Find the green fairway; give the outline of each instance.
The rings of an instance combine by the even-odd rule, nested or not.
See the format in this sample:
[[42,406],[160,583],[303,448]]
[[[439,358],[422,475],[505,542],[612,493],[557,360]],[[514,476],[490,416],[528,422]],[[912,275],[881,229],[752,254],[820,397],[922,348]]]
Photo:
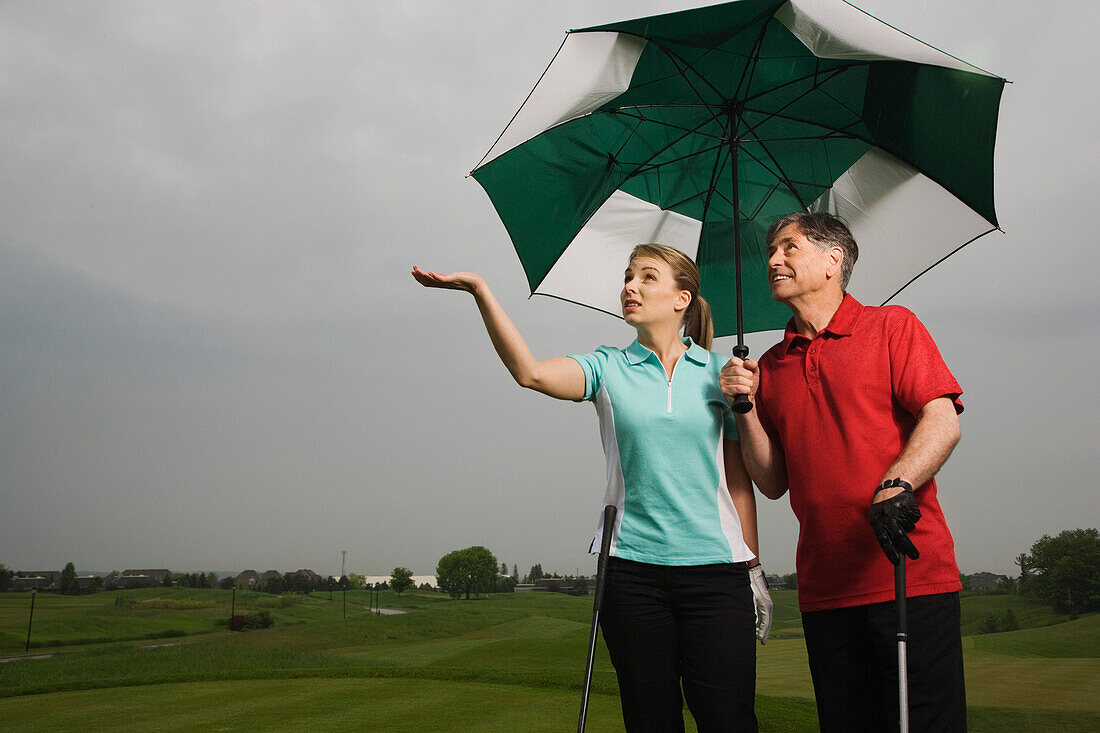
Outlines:
[[[232,598],[229,591],[154,589],[74,597],[39,595],[31,653],[53,653],[52,657],[0,663],[0,719],[12,729],[167,730],[321,729],[426,730],[563,730],[575,726],[592,599],[554,594],[505,594],[458,602],[436,593],[380,594],[380,606],[408,611],[399,615],[372,615],[366,593],[282,597],[237,593],[237,613],[268,609],[277,620],[274,628],[231,634],[224,625]],[[1012,610],[1030,629],[964,638],[971,731],[1080,731],[1100,729],[1100,705],[1092,692],[1100,682],[1100,615],[1069,622],[1012,597],[983,598],[971,617]],[[758,714],[764,731],[816,731],[816,716],[794,591],[776,591],[776,634],[758,653]],[[621,730],[614,673],[602,644],[597,652],[589,730]],[[0,636],[7,656],[20,656],[25,638],[29,595],[0,595]]]

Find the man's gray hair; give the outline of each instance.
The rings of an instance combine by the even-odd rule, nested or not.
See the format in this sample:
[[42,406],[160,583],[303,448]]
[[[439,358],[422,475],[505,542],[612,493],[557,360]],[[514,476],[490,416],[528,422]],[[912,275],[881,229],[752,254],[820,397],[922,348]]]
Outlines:
[[819,250],[824,251],[838,246],[843,252],[839,281],[842,291],[846,290],[854,265],[858,257],[858,246],[848,226],[839,218],[827,213],[796,212],[780,218],[769,227],[766,234],[766,245],[770,245],[780,230],[791,224],[795,224],[806,238],[813,242]]

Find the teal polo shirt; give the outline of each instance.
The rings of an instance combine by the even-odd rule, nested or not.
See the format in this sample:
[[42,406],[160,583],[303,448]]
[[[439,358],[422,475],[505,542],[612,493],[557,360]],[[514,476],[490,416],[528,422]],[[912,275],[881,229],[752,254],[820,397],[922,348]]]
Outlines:
[[[657,355],[636,340],[626,349],[603,346],[590,354],[570,355],[585,371],[585,400],[595,403],[606,460],[607,485],[603,503],[618,507],[610,555],[648,564],[680,566],[748,561],[754,556],[744,541],[738,516],[726,485],[723,455],[723,440],[737,440],[736,425],[717,381],[725,358],[684,339],[688,349],[678,360],[669,379]],[[598,552],[604,531],[602,516],[589,552]]]

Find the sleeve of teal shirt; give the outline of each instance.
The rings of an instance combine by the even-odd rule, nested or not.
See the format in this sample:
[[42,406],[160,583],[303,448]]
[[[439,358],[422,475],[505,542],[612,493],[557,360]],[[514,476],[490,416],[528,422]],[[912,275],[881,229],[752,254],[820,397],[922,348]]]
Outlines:
[[724,427],[724,439],[726,440],[739,441],[739,435],[736,423],[735,414],[731,409],[727,409],[724,413],[723,419]]
[[568,356],[578,362],[585,374],[585,396],[579,401],[591,401],[599,391],[603,376],[603,372],[612,348],[606,346],[602,346],[594,352],[583,354],[569,354]]

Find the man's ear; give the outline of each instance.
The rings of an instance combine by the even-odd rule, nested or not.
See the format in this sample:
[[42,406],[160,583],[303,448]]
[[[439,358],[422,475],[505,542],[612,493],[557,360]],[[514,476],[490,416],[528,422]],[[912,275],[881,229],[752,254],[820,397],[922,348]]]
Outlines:
[[830,259],[827,269],[827,273],[830,278],[838,276],[840,272],[844,256],[843,250],[839,247],[831,247],[829,251]]

